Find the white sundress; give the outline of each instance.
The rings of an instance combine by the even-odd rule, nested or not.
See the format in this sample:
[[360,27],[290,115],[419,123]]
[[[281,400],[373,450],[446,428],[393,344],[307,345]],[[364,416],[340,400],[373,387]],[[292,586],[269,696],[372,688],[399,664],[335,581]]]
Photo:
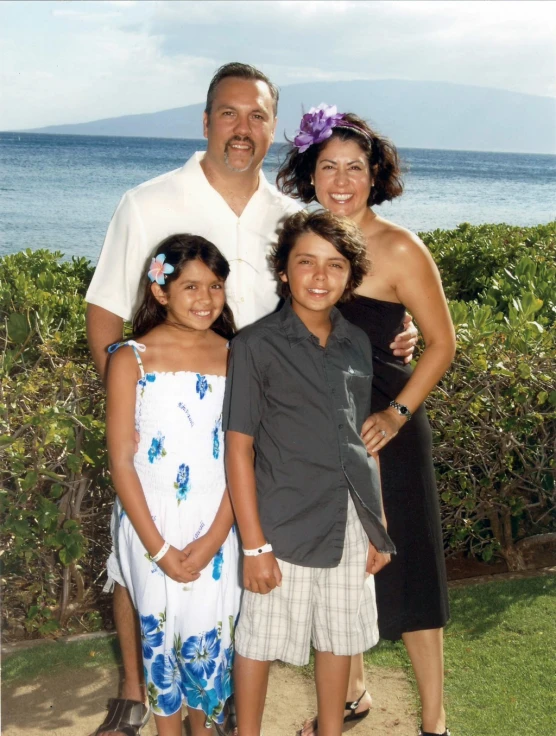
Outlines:
[[[241,590],[239,583],[237,534],[234,526],[221,548],[196,581],[184,585],[172,580],[151,560],[118,500],[120,519],[117,541],[122,574],[140,618],[144,668],[149,701],[155,715],[171,715],[180,709],[182,702],[205,713],[207,728],[213,722],[222,723],[224,704],[232,693],[233,633],[239,609]],[[223,454],[222,409],[225,385],[225,377],[196,374],[190,371],[145,373],[139,354],[146,347],[131,340],[111,347],[111,353],[123,345],[132,346],[142,375],[137,385],[135,422],[141,439],[134,463],[154,522],[164,539],[178,550],[208,531],[218,510],[226,486]]]

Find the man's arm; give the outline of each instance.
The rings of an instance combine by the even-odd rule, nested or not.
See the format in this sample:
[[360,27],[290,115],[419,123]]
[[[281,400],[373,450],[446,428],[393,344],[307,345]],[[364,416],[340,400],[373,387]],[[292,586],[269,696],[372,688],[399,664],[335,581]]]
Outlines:
[[94,304],[89,303],[87,306],[86,317],[87,337],[90,350],[97,370],[103,382],[105,382],[108,356],[107,347],[116,342],[121,341],[123,334],[123,319],[117,315]]
[[403,320],[404,330],[396,336],[390,346],[394,355],[399,357],[403,357],[405,365],[413,360],[413,355],[418,339],[419,333],[412,320],[412,317],[406,312]]

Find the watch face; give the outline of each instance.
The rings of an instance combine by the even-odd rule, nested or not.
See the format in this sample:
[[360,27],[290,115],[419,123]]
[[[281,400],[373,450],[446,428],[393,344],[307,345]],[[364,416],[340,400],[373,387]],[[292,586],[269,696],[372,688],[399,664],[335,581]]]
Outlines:
[[405,416],[406,415],[410,412],[409,411],[407,407],[403,405],[399,405],[398,408],[399,413]]

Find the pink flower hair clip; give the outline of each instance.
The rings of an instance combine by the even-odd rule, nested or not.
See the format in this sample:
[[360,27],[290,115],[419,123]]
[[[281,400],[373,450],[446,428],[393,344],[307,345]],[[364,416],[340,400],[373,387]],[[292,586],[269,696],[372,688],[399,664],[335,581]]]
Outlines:
[[160,285],[165,285],[166,276],[174,272],[174,266],[168,263],[164,263],[166,257],[165,254],[160,254],[155,258],[153,257],[150,264],[148,272],[148,276],[151,282],[155,282]]

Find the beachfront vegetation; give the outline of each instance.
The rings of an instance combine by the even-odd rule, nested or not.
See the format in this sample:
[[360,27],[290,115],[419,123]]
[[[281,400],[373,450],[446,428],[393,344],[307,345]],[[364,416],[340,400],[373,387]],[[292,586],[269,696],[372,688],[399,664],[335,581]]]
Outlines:
[[[435,438],[434,451],[441,497],[447,555],[464,551],[487,560],[502,555],[513,570],[523,566],[526,547],[556,531],[554,446],[556,438],[556,222],[534,228],[462,225],[453,231],[436,231],[422,235],[440,267],[458,335],[458,350],[454,365],[427,403]],[[109,544],[109,519],[113,495],[106,470],[103,415],[104,393],[87,351],[83,297],[94,268],[84,259],[62,260],[62,254],[42,251],[11,254],[0,259],[0,501],[4,522],[4,632],[9,636],[47,636],[76,625],[94,630],[102,624],[97,606]]]

